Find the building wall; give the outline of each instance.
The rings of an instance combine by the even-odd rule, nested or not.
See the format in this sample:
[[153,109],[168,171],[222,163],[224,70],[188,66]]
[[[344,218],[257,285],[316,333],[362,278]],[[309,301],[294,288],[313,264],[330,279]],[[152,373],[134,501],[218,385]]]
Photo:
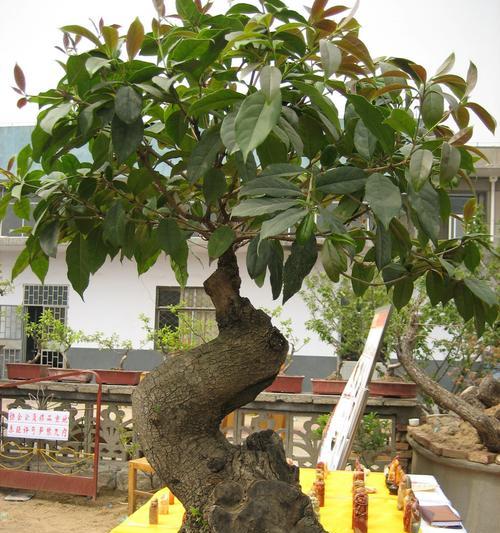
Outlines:
[[[102,331],[108,335],[116,333],[123,339],[131,339],[135,348],[142,348],[145,335],[138,317],[142,313],[150,317],[154,323],[156,286],[178,286],[168,262],[163,255],[150,270],[139,277],[134,263],[127,260],[121,262],[117,259],[108,262],[93,276],[82,300],[74,290],[69,290],[67,321],[68,325],[75,329],[80,329],[89,334],[96,331]],[[283,311],[283,318],[291,317],[295,334],[300,338],[311,337],[310,342],[299,351],[300,355],[332,356],[332,349],[320,341],[317,337],[306,330],[305,323],[308,315],[306,306],[300,295],[296,295],[285,304]],[[268,279],[261,289],[246,275],[245,250],[239,250],[238,259],[242,280],[241,294],[251,300],[255,307],[275,308],[281,302],[272,300]],[[191,242],[191,255],[189,261],[189,275],[188,286],[199,287],[215,268],[215,263],[209,266],[205,243],[198,239]],[[22,239],[13,237],[7,238],[0,238],[0,262],[5,273],[10,272],[22,245]],[[0,305],[21,305],[23,301],[23,285],[41,283],[28,268],[15,281],[15,286],[12,292],[0,298]],[[57,258],[50,261],[49,271],[45,280],[45,284],[68,284],[64,256],[65,248],[60,246]]]

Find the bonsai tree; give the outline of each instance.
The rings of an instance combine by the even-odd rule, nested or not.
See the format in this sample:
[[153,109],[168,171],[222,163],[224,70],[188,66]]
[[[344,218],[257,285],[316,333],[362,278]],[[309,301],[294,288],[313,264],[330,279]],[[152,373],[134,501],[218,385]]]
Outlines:
[[[362,463],[368,468],[373,466],[376,456],[388,448],[390,439],[390,420],[379,418],[377,414],[372,412],[363,416],[357,430],[353,444],[353,450],[359,457]],[[321,439],[330,415],[325,414],[319,416],[316,420],[318,427],[313,430],[313,437]]]
[[213,338],[213,330],[216,329],[216,325],[198,320],[194,320],[182,313],[180,305],[171,305],[166,308],[178,318],[178,326],[172,326],[167,324],[161,327],[154,328],[149,317],[144,314],[138,315],[142,323],[142,328],[146,335],[144,344],[148,344],[152,343],[154,348],[160,350],[165,358],[197,346],[201,343],[206,343]]
[[[410,301],[416,280],[424,276],[434,303],[467,296],[480,335],[497,314],[496,295],[466,266],[484,247],[476,235],[452,241],[439,241],[439,222],[449,214],[449,190],[474,171],[473,162],[481,153],[467,143],[472,134],[468,112],[476,113],[493,131],[494,119],[470,97],[477,75],[472,64],[465,79],[452,73],[453,55],[433,74],[408,59],[390,57],[374,60],[359,37],[359,24],[346,8],[315,0],[307,19],[280,0],[235,4],[223,15],[214,15],[198,0],[177,0],[175,16],[168,16],[162,0],[154,0],[159,14],[146,32],[138,18],[125,30],[101,22],[96,31],[76,25],[63,27],[66,56],[60,62],[64,72],[57,86],[37,95],[30,95],[21,68],[14,69],[20,106],[29,101],[41,106],[37,124],[23,156],[41,166],[17,165],[17,172],[5,169],[8,202],[26,205],[34,194],[40,200],[33,212],[35,223],[13,270],[14,276],[29,266],[43,281],[50,258],[57,255],[57,243],[65,243],[68,278],[77,292],[83,294],[91,277],[108,257],[133,260],[141,274],[166,254],[181,286],[188,280],[189,237],[194,233],[207,241],[208,256],[217,266],[203,284],[215,307],[219,333],[217,338],[166,360],[142,381],[133,395],[134,421],[141,447],[160,478],[188,509],[195,508],[202,517],[190,515],[183,530],[240,531],[322,531],[307,497],[300,492],[297,469],[287,464],[280,438],[271,431],[252,434],[242,446],[231,445],[218,429],[223,416],[252,400],[275,379],[289,351],[285,337],[271,324],[270,317],[239,295],[240,279],[235,250],[244,249],[248,274],[260,286],[269,271],[272,296],[288,302],[319,259],[331,280],[348,274],[361,294],[378,271],[391,289],[391,298],[399,309]],[[481,419],[464,410],[492,447],[499,448],[500,421]],[[88,146],[91,161],[79,161],[71,149]],[[361,222],[368,213],[374,220],[370,230]],[[342,106],[342,120],[331,96]]]
[[115,351],[121,355],[117,369],[122,371],[125,362],[130,352],[133,348],[133,342],[129,339],[121,339],[118,334],[114,333],[108,337],[102,332],[97,332],[85,339],[91,342],[95,342],[98,346],[100,350],[111,350]]
[[70,368],[68,357],[69,348],[74,344],[88,339],[81,330],[75,330],[65,324],[54,316],[53,312],[49,309],[45,309],[40,316],[38,321],[30,321],[29,315],[25,314],[23,318],[24,322],[24,330],[26,335],[33,338],[36,349],[36,353],[31,362],[36,363],[40,361],[43,350],[47,350],[58,351],[63,358],[64,368]]
[[[348,279],[344,278],[337,283],[334,282],[324,273],[310,275],[305,281],[305,289],[300,292],[312,317],[306,321],[306,327],[317,334],[322,341],[330,345],[337,359],[336,371],[328,378],[337,379],[342,379],[341,370],[345,360],[357,360],[362,352],[374,314],[375,309],[390,302],[386,288],[382,282],[379,286],[370,286],[361,297],[355,294]],[[388,345],[389,332],[387,332],[384,341],[384,346]],[[383,351],[387,355],[387,348]]]
[[288,342],[288,351],[286,359],[281,369],[282,373],[286,372],[291,363],[296,352],[301,350],[306,345],[310,342],[309,336],[302,339],[295,334],[291,318],[286,319],[282,317],[283,310],[283,306],[278,306],[272,310],[270,310],[263,308],[262,310],[278,323],[278,328]]

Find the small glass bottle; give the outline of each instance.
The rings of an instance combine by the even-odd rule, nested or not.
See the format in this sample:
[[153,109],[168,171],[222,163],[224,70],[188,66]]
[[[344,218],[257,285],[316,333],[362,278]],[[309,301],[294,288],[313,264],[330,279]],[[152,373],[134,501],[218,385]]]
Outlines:
[[157,525],[158,523],[158,502],[157,498],[152,498],[149,509],[149,524],[152,525]]

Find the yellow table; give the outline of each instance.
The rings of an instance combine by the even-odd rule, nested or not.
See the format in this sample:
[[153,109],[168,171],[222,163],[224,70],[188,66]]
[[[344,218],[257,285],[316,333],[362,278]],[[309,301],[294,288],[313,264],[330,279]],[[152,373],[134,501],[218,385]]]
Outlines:
[[[320,509],[320,519],[322,524],[327,531],[333,533],[352,533],[351,523],[352,511],[352,472],[337,471],[329,473],[326,483],[325,492],[325,507]],[[403,533],[402,513],[396,509],[396,496],[390,496],[386,488],[383,474],[377,473],[372,473],[367,477],[366,485],[377,489],[377,494],[369,494],[369,510],[368,525],[370,533]],[[176,500],[175,504],[170,507],[168,515],[159,515],[159,525],[149,525],[149,502],[142,506],[121,524],[109,533],[175,532],[179,530],[184,512],[182,505]],[[300,474],[301,483],[304,493],[309,492],[315,477],[315,469],[301,469]],[[155,493],[158,498],[163,494],[169,494],[166,488]]]

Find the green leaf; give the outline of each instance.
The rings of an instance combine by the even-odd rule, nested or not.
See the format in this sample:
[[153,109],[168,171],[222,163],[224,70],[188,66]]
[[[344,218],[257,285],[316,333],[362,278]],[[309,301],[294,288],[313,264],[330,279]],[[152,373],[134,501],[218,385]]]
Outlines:
[[273,300],[277,299],[280,295],[283,283],[283,268],[284,254],[282,244],[277,240],[263,241],[265,242],[270,242],[270,256],[268,262],[268,267],[270,274],[270,280]]
[[228,154],[231,154],[238,151],[239,147],[236,141],[235,121],[237,114],[235,111],[226,115],[222,123],[220,131],[220,136],[223,143],[227,150]]
[[333,102],[324,96],[312,85],[302,82],[294,80],[294,84],[304,95],[308,96],[311,101],[326,117],[333,125],[337,131],[341,130],[338,116],[338,112]]
[[432,169],[433,161],[434,161],[432,152],[426,149],[419,149],[414,152],[410,158],[409,171],[413,187],[417,191],[419,191],[429,178]]
[[347,98],[353,105],[357,113],[363,121],[368,130],[378,139],[382,147],[386,153],[391,153],[394,145],[394,132],[386,123],[384,125],[385,117],[381,111],[362,96],[358,95],[351,95]]
[[234,231],[231,227],[227,226],[221,226],[214,231],[210,238],[208,242],[208,253],[209,257],[213,258],[217,258],[224,254],[229,248],[233,243],[236,236]]
[[392,298],[394,304],[398,311],[408,304],[410,300],[413,293],[414,287],[413,281],[408,277],[395,283]]
[[115,200],[108,211],[103,223],[103,237],[104,241],[108,242],[115,247],[119,247],[124,244],[126,224],[126,215],[124,207],[120,200]]
[[100,47],[101,44],[97,36],[94,35],[91,31],[84,27],[77,25],[67,25],[60,28],[62,32],[71,33],[84,37],[91,41],[96,47]]
[[260,73],[260,82],[261,90],[265,97],[267,102],[272,102],[272,100],[281,96],[280,89],[281,80],[282,76],[280,70],[273,66],[267,65],[263,67]]
[[9,192],[5,192],[3,196],[0,196],[0,221],[4,219],[7,213],[10,201],[11,201],[11,195]]
[[477,245],[473,242],[468,242],[464,247],[464,263],[468,269],[473,273],[480,264],[481,260],[481,254],[479,249]]
[[205,175],[203,181],[203,194],[208,205],[215,205],[219,199],[223,196],[227,189],[226,179],[224,173],[219,169],[211,168]]
[[137,121],[141,115],[142,107],[142,98],[131,86],[123,86],[118,89],[115,98],[115,111],[120,120],[126,124],[129,125]]
[[[265,179],[275,178],[294,177],[301,174],[305,172],[305,169],[298,165],[285,163],[280,164],[271,164],[264,168],[259,178],[267,178]],[[295,190],[299,190],[293,183],[288,182],[290,186],[295,188]]]
[[232,209],[232,216],[244,217],[249,216],[257,216],[274,213],[280,211],[284,211],[290,208],[298,205],[298,200],[289,200],[281,198],[258,198],[252,199],[244,200]]
[[402,109],[393,109],[390,115],[384,122],[390,126],[397,131],[404,133],[411,137],[415,134],[416,129],[417,125],[415,120],[413,116],[408,112]]
[[318,255],[315,236],[302,246],[296,242],[292,243],[291,252],[285,263],[283,273],[283,304],[287,301],[300,290],[304,278],[307,276],[314,266]]
[[192,151],[187,164],[187,178],[190,183],[194,183],[204,176],[208,170],[212,168],[216,159],[218,153],[224,148],[220,136],[219,129],[215,127],[205,131],[202,135],[200,140]]
[[236,141],[242,152],[244,161],[246,161],[248,154],[264,142],[278,121],[281,110],[281,97],[279,93],[268,102],[263,92],[257,91],[246,98],[241,105],[235,120]]
[[59,225],[57,219],[44,225],[41,229],[38,237],[39,237],[40,246],[43,251],[47,256],[56,258],[57,252],[57,247],[59,235]]
[[90,276],[89,257],[87,242],[82,234],[77,234],[66,250],[66,262],[68,269],[68,278],[76,292],[83,298],[83,294],[88,285]]
[[443,116],[444,112],[444,97],[440,88],[437,84],[430,87],[430,88],[423,101],[421,113],[422,113],[422,118],[426,127],[431,128],[439,122]]
[[182,19],[192,23],[196,23],[201,15],[196,6],[195,2],[192,0],[176,0],[175,5],[176,3],[176,10]]
[[11,276],[12,280],[13,280],[27,268],[30,262],[30,254],[28,248],[24,248],[18,256],[12,268]]
[[118,163],[122,163],[126,161],[131,154],[133,154],[143,139],[144,127],[141,117],[131,124],[127,124],[121,120],[115,115],[112,122],[111,130],[113,147],[117,157]]
[[482,122],[489,130],[493,135],[495,132],[497,123],[494,117],[480,105],[472,102],[469,102],[464,105],[471,109],[478,117]]
[[340,49],[330,41],[322,38],[319,42],[321,61],[326,77],[329,78],[338,70],[341,64],[342,60],[342,54]]
[[485,321],[486,317],[485,306],[479,299],[475,298],[474,301],[474,322],[477,335],[480,337],[483,335],[485,328]]
[[132,60],[137,54],[140,50],[144,39],[144,28],[138,17],[132,22],[129,28],[127,33],[126,42],[126,47],[129,60]]
[[91,56],[86,60],[85,64],[85,68],[90,76],[92,76],[102,68],[107,67],[111,64],[111,60],[100,57]]
[[54,127],[58,121],[67,116],[73,104],[66,102],[50,109],[40,122],[40,128],[48,134],[51,135]]
[[279,138],[273,130],[268,136],[256,149],[259,160],[263,167],[273,164],[285,164],[288,160],[288,151],[287,147]]
[[265,240],[261,242],[258,236],[251,240],[247,250],[246,263],[248,273],[251,279],[255,279],[261,275],[265,271],[272,252],[272,243],[273,241]]
[[[209,93],[197,100],[191,105],[188,111],[188,115],[196,117],[201,113],[208,112],[229,107],[243,99],[243,95],[235,91],[228,89],[222,89]],[[221,128],[221,138],[222,136],[222,126]],[[234,114],[233,121],[235,116]]]
[[89,270],[91,274],[95,274],[101,267],[104,263],[106,259],[107,253],[107,249],[102,240],[102,234],[100,230],[93,230],[89,235],[87,239],[88,262],[89,266]]
[[309,213],[301,222],[297,229],[296,236],[296,241],[301,245],[306,243],[312,236],[314,232],[316,226],[315,221],[315,216],[313,213]]
[[402,206],[401,195],[399,188],[387,177],[379,173],[374,173],[368,179],[366,183],[365,201],[368,202],[369,207],[386,228],[387,230],[393,217],[398,217]]
[[304,149],[304,144],[299,134],[295,128],[286,120],[282,117],[280,117],[278,124],[280,128],[284,131],[287,136],[297,155],[297,156],[302,157]]
[[387,265],[391,262],[392,252],[392,246],[390,234],[384,227],[382,224],[378,224],[376,228],[375,239],[374,243],[375,245],[375,262],[379,270],[381,270]]
[[281,213],[268,221],[263,222],[260,235],[261,240],[280,234],[292,227],[303,218],[309,212],[303,208],[291,208]]
[[330,239],[325,239],[321,252],[321,259],[325,272],[332,281],[338,282],[340,273],[347,271],[347,258],[345,253],[340,246],[338,246]]
[[47,256],[42,252],[40,251],[30,258],[30,266],[32,271],[38,278],[42,284],[44,284],[46,276],[48,272],[49,264],[49,260]]
[[367,179],[364,171],[360,168],[347,166],[330,170],[318,176],[316,184],[317,189],[322,192],[336,194],[349,194],[357,191],[363,189]]
[[209,51],[210,47],[213,46],[213,39],[195,38],[185,38],[178,41],[178,44],[170,51],[169,58],[171,61],[179,63],[191,60],[192,59],[200,59],[205,53]]
[[377,138],[368,130],[361,119],[357,123],[354,132],[354,145],[359,154],[366,160],[370,160],[375,152],[377,142]]
[[303,194],[299,188],[291,182],[279,177],[273,177],[262,177],[256,178],[243,187],[240,192],[240,196],[249,196],[262,195],[274,197],[301,197]]
[[487,305],[490,306],[497,306],[497,298],[495,294],[484,280],[481,280],[473,278],[469,278],[464,280],[466,286],[473,294]]
[[28,197],[22,197],[21,199],[14,203],[13,207],[13,211],[18,218],[26,220],[29,220],[30,216],[30,202]]
[[443,294],[444,290],[444,282],[442,277],[436,272],[431,270],[426,273],[426,291],[432,306],[437,305],[442,299]]
[[172,256],[174,260],[182,258],[184,254],[184,248],[186,246],[186,236],[179,228],[176,221],[172,218],[161,219],[157,229],[157,237],[160,248],[168,255]]
[[428,181],[418,192],[410,187],[408,192],[410,204],[422,228],[428,237],[435,243],[437,243],[440,227],[440,210],[439,195]]
[[461,284],[457,284],[454,288],[453,292],[453,296],[455,304],[457,310],[464,320],[466,322],[472,318],[474,314],[474,298],[471,292],[465,287]]
[[369,285],[373,279],[375,272],[375,266],[366,264],[355,262],[352,269],[352,277],[351,281],[354,294],[359,297],[363,296],[369,287]]
[[460,151],[446,142],[443,142],[441,151],[440,170],[440,183],[445,186],[449,185],[449,184],[452,179],[458,172],[460,168],[461,156]]

